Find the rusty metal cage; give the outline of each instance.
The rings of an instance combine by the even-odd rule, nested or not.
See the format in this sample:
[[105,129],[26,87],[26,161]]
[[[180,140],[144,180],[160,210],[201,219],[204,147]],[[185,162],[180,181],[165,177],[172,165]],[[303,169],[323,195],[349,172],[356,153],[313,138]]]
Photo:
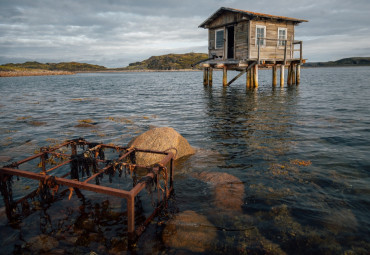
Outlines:
[[[20,199],[14,201],[12,195],[9,179],[13,176],[17,176],[39,181],[39,185],[52,191],[52,194],[57,193],[60,186],[67,186],[70,192],[69,199],[74,191],[78,196],[82,195],[81,190],[91,191],[120,198],[126,199],[127,203],[127,228],[129,236],[139,236],[144,230],[147,224],[152,220],[169,197],[173,189],[174,153],[167,151],[157,151],[117,146],[108,144],[95,143],[91,143],[80,137],[79,139],[69,140],[55,147],[42,147],[38,153],[30,157],[0,168],[0,188],[5,204],[7,216],[10,219],[15,208],[19,205],[26,199],[35,194],[37,190],[34,191]],[[139,226],[135,228],[135,198],[143,189],[150,185],[155,185],[158,194],[157,201],[157,206],[149,217]],[[133,185],[131,189],[127,190],[106,186],[99,183],[99,177],[108,174],[121,171],[124,169],[131,174],[140,169],[145,169],[145,173],[139,178],[133,181]],[[135,164],[135,152],[163,155],[162,161],[152,166],[139,165]],[[35,159],[39,159],[38,172],[32,171],[28,169],[23,170],[19,169],[20,166]],[[106,159],[103,151],[107,149],[111,149],[117,152],[119,157],[111,159]],[[56,170],[62,168],[64,170],[56,173]],[[71,153],[66,154],[70,147]],[[50,165],[51,157],[54,162]],[[56,163],[54,159],[59,159]],[[91,183],[95,179],[95,184]],[[66,167],[69,163],[70,167]]]

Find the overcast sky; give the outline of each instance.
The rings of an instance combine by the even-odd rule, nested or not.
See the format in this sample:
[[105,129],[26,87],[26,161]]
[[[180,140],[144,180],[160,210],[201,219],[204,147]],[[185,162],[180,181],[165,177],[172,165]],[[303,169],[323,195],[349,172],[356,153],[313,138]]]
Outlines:
[[364,0],[257,0],[154,0],[85,0],[0,0],[0,64],[30,61],[49,62],[76,61],[103,65],[107,67],[123,67],[132,62],[143,60],[151,56],[170,53],[207,52],[207,30],[197,27],[221,6],[310,20],[308,23],[301,23],[296,29],[296,40],[303,40],[304,57],[311,61],[325,61],[354,56],[370,56],[370,0]]

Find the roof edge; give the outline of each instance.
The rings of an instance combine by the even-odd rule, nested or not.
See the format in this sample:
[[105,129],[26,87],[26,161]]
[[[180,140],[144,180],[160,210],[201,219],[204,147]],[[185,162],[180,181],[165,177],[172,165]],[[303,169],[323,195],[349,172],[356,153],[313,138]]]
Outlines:
[[307,20],[294,18],[282,16],[273,15],[261,13],[254,12],[237,9],[233,8],[225,7],[221,7],[208,18],[197,27],[205,28],[205,26],[216,18],[217,14],[223,11],[228,11],[236,13],[240,13],[248,15],[252,17],[261,17],[269,19],[277,19],[290,21],[298,23],[307,22],[309,21]]

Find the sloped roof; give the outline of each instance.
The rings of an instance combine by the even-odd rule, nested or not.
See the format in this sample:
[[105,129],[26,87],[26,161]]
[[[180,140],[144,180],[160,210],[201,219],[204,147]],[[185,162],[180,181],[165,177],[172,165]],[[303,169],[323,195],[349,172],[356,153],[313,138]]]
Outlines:
[[306,20],[293,18],[281,16],[272,15],[268,14],[254,12],[242,10],[231,8],[225,7],[221,7],[213,14],[206,20],[201,24],[198,26],[203,28],[210,23],[220,16],[223,12],[228,11],[236,13],[241,13],[246,15],[250,17],[261,17],[269,19],[273,19],[284,20],[290,21],[298,23],[305,22],[309,22]]

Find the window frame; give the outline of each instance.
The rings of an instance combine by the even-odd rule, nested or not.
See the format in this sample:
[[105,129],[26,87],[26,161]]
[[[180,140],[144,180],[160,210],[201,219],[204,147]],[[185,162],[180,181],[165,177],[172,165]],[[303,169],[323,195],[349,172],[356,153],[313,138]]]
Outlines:
[[266,47],[266,39],[262,39],[262,44],[259,44],[258,41],[258,30],[259,28],[263,28],[264,29],[264,33],[263,38],[266,38],[266,35],[267,31],[266,26],[262,25],[256,25],[255,38],[255,46],[258,47],[258,43],[261,47]]
[[[225,33],[224,29],[218,29],[216,30],[215,31],[215,49],[223,49],[224,47]],[[223,32],[222,36],[223,34],[222,41],[222,47],[217,47],[217,32],[218,32],[221,31]]]
[[[287,28],[283,27],[279,27],[278,29],[277,38],[278,36],[277,41],[277,46],[280,47],[285,47],[286,42],[287,43],[286,39],[287,41]],[[280,38],[280,31],[285,31],[285,38],[283,39]],[[284,40],[286,41],[283,41]]]

